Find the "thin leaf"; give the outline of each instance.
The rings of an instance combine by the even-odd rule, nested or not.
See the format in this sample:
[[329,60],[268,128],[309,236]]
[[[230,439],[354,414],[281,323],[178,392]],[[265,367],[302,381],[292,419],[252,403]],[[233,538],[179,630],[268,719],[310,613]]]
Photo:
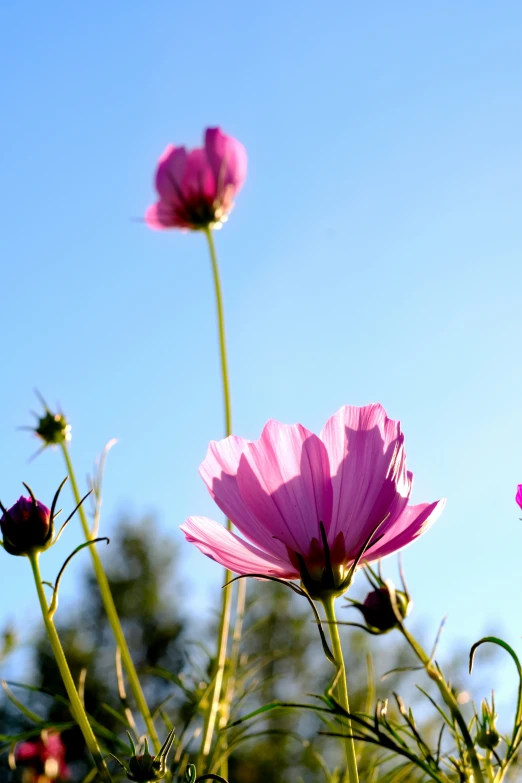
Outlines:
[[442,709],[435,701],[430,694],[429,694],[420,686],[416,683],[416,688],[427,698],[439,713],[447,724],[450,726],[454,726],[454,721],[452,716],[448,716]]
[[2,688],[10,702],[31,721],[38,724],[45,724],[45,719],[33,712],[28,708],[20,701],[16,698],[9,688],[6,681],[2,681]]
[[338,664],[329,647],[322,626],[322,621],[317,609],[311,597],[305,590],[289,581],[277,577],[254,573],[238,576],[231,580],[228,585],[240,579],[250,577],[277,582],[289,588],[299,595],[303,596],[308,600],[313,612],[320,636],[324,652],[326,657],[334,666],[338,667]]
[[55,583],[53,595],[49,608],[48,613],[49,618],[52,618],[58,607],[58,591],[60,582],[67,566],[74,557],[78,553],[85,548],[104,540],[109,544],[110,543],[110,539],[106,537],[93,539],[80,544],[67,558],[61,568]]
[[291,709],[295,708],[302,709],[306,709],[319,712],[328,713],[332,713],[332,709],[322,708],[315,705],[298,703],[289,703],[277,701],[263,706],[242,717],[231,723],[228,724],[223,728],[228,729],[237,726],[252,718],[270,711],[278,709]]
[[43,729],[60,731],[65,731],[76,725],[72,720],[68,722],[59,722],[47,723],[47,721],[45,726],[41,726],[13,735],[0,734],[0,742],[5,744],[0,748],[0,752],[3,752],[9,745],[29,739],[40,736]]
[[472,674],[475,653],[479,646],[485,643],[491,643],[499,646],[506,650],[512,658],[516,666],[519,679],[515,725],[513,739],[513,743],[518,732],[522,717],[522,667],[518,657],[511,646],[499,638],[491,636],[487,636],[476,642],[471,648],[469,658],[469,673]]

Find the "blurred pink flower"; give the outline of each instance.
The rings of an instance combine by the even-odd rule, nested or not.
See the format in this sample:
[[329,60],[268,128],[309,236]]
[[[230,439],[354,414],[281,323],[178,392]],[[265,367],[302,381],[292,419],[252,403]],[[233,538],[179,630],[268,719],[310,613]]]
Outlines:
[[70,779],[70,773],[65,761],[66,748],[59,734],[51,734],[44,731],[38,740],[23,742],[16,748],[16,760],[32,769],[38,781],[40,775],[45,779],[54,781],[59,779],[64,781]]
[[373,404],[363,407],[344,406],[328,421],[318,437],[299,424],[285,425],[272,420],[265,425],[260,440],[252,442],[235,436],[211,442],[200,473],[217,505],[245,537],[247,541],[207,517],[190,517],[181,528],[189,542],[194,543],[201,552],[238,574],[266,574],[288,579],[301,579],[311,594],[317,585],[318,592],[343,592],[350,567],[364,550],[364,560],[370,562],[402,549],[427,530],[440,514],[446,501],[408,505],[414,475],[406,469],[404,441],[399,422],[389,419],[381,405]]
[[207,128],[204,147],[188,151],[183,147],[168,146],[159,160],[155,181],[160,200],[146,210],[145,219],[150,228],[157,229],[179,228],[195,230],[217,225],[225,221],[233,206],[234,197],[239,191],[246,177],[247,161],[245,148],[239,141],[225,134],[218,128]]
[[519,484],[517,488],[516,498],[515,498],[518,505],[522,508],[522,484]]

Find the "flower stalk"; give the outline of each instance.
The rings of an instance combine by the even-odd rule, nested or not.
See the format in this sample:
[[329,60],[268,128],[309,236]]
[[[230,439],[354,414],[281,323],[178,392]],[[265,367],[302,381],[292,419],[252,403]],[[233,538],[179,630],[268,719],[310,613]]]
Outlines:
[[473,783],[486,783],[472,737],[469,731],[467,723],[460,709],[456,699],[440,670],[406,628],[403,622],[393,593],[390,593],[394,607],[400,631],[424,667],[427,674],[437,686],[445,703],[449,709],[461,732],[473,772]]
[[[232,434],[232,425],[231,402],[226,339],[223,298],[217,255],[212,230],[208,225],[204,230],[208,245],[211,262],[217,315],[221,370],[224,409],[225,431],[226,438]],[[232,524],[228,521],[229,530]]]
[[[209,756],[221,702],[221,695],[224,690],[224,681],[228,641],[229,637],[232,605],[232,587],[229,583],[232,578],[231,570],[225,569],[224,582],[227,586],[223,590],[222,602],[218,635],[218,645],[214,685],[204,726],[200,756],[200,763]],[[225,430],[226,438],[232,434],[232,418],[230,389],[226,343],[226,336],[222,290],[216,250],[211,227],[203,229],[208,245],[213,277],[219,342]],[[237,597],[236,626],[232,635],[237,642],[240,635],[245,603],[246,582],[240,580]],[[225,700],[226,704],[222,704],[223,724],[227,721],[230,702],[233,694],[234,672],[230,671],[230,678]],[[232,523],[227,519],[227,529],[232,530]]]
[[[329,628],[332,645],[332,651],[338,667],[337,684],[337,695],[339,702],[347,714],[350,713],[348,689],[347,684],[346,671],[335,611],[335,599],[333,595],[323,598],[323,604]],[[348,733],[344,740],[347,763],[347,778],[348,783],[358,783],[359,780],[357,766],[357,761],[354,741],[352,737],[352,728],[350,719],[347,716],[346,721]]]
[[[121,658],[136,705],[144,721],[146,728],[156,752],[160,751],[161,745],[127,644],[112,595],[109,583],[99,555],[95,547],[90,547],[92,561],[102,600],[116,643],[121,653]],[[73,467],[66,442],[62,441],[60,445],[67,468],[74,498],[78,504],[81,498]],[[87,541],[94,540],[82,505],[78,510],[84,535]]]
[[39,552],[35,551],[28,555],[31,565],[44,622],[48,637],[70,702],[72,714],[83,734],[87,747],[91,754],[96,765],[100,779],[106,783],[113,783],[79,696],[73,679],[59,638],[51,616],[41,577],[39,566]]

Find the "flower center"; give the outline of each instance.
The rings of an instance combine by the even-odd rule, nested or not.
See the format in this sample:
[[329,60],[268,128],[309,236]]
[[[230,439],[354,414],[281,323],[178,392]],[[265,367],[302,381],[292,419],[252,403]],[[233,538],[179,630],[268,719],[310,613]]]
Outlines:
[[311,541],[308,553],[306,557],[299,553],[289,551],[290,557],[295,566],[299,569],[302,585],[313,599],[323,600],[330,595],[339,595],[345,592],[351,581],[352,574],[346,560],[346,550],[344,537],[341,531],[336,537],[331,548],[328,542],[324,524],[320,521],[321,540],[315,537]]

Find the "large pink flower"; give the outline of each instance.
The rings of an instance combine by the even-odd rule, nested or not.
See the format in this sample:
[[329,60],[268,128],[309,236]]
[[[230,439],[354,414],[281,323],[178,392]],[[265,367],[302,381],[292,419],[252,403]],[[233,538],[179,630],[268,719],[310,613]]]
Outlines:
[[320,592],[328,583],[333,592],[342,591],[350,567],[364,551],[364,561],[371,562],[403,548],[428,529],[441,512],[445,501],[408,505],[414,475],[406,469],[404,441],[399,422],[389,419],[381,405],[372,404],[362,407],[345,406],[328,421],[319,437],[300,425],[285,425],[272,420],[265,425],[260,440],[252,442],[235,436],[211,442],[200,473],[216,503],[248,541],[207,517],[190,517],[181,528],[189,542],[194,543],[201,552],[238,574],[266,574],[288,579],[301,579],[312,593],[311,585],[316,584]]
[[521,484],[517,486],[516,501],[520,508],[522,508],[522,484]]
[[145,217],[147,224],[154,229],[180,228],[197,230],[222,223],[232,209],[234,197],[239,191],[246,177],[247,160],[245,148],[239,141],[225,134],[218,128],[208,128],[205,133],[205,147],[188,151],[183,147],[168,146],[160,158],[156,174],[156,188],[160,197],[158,202],[148,208]]

